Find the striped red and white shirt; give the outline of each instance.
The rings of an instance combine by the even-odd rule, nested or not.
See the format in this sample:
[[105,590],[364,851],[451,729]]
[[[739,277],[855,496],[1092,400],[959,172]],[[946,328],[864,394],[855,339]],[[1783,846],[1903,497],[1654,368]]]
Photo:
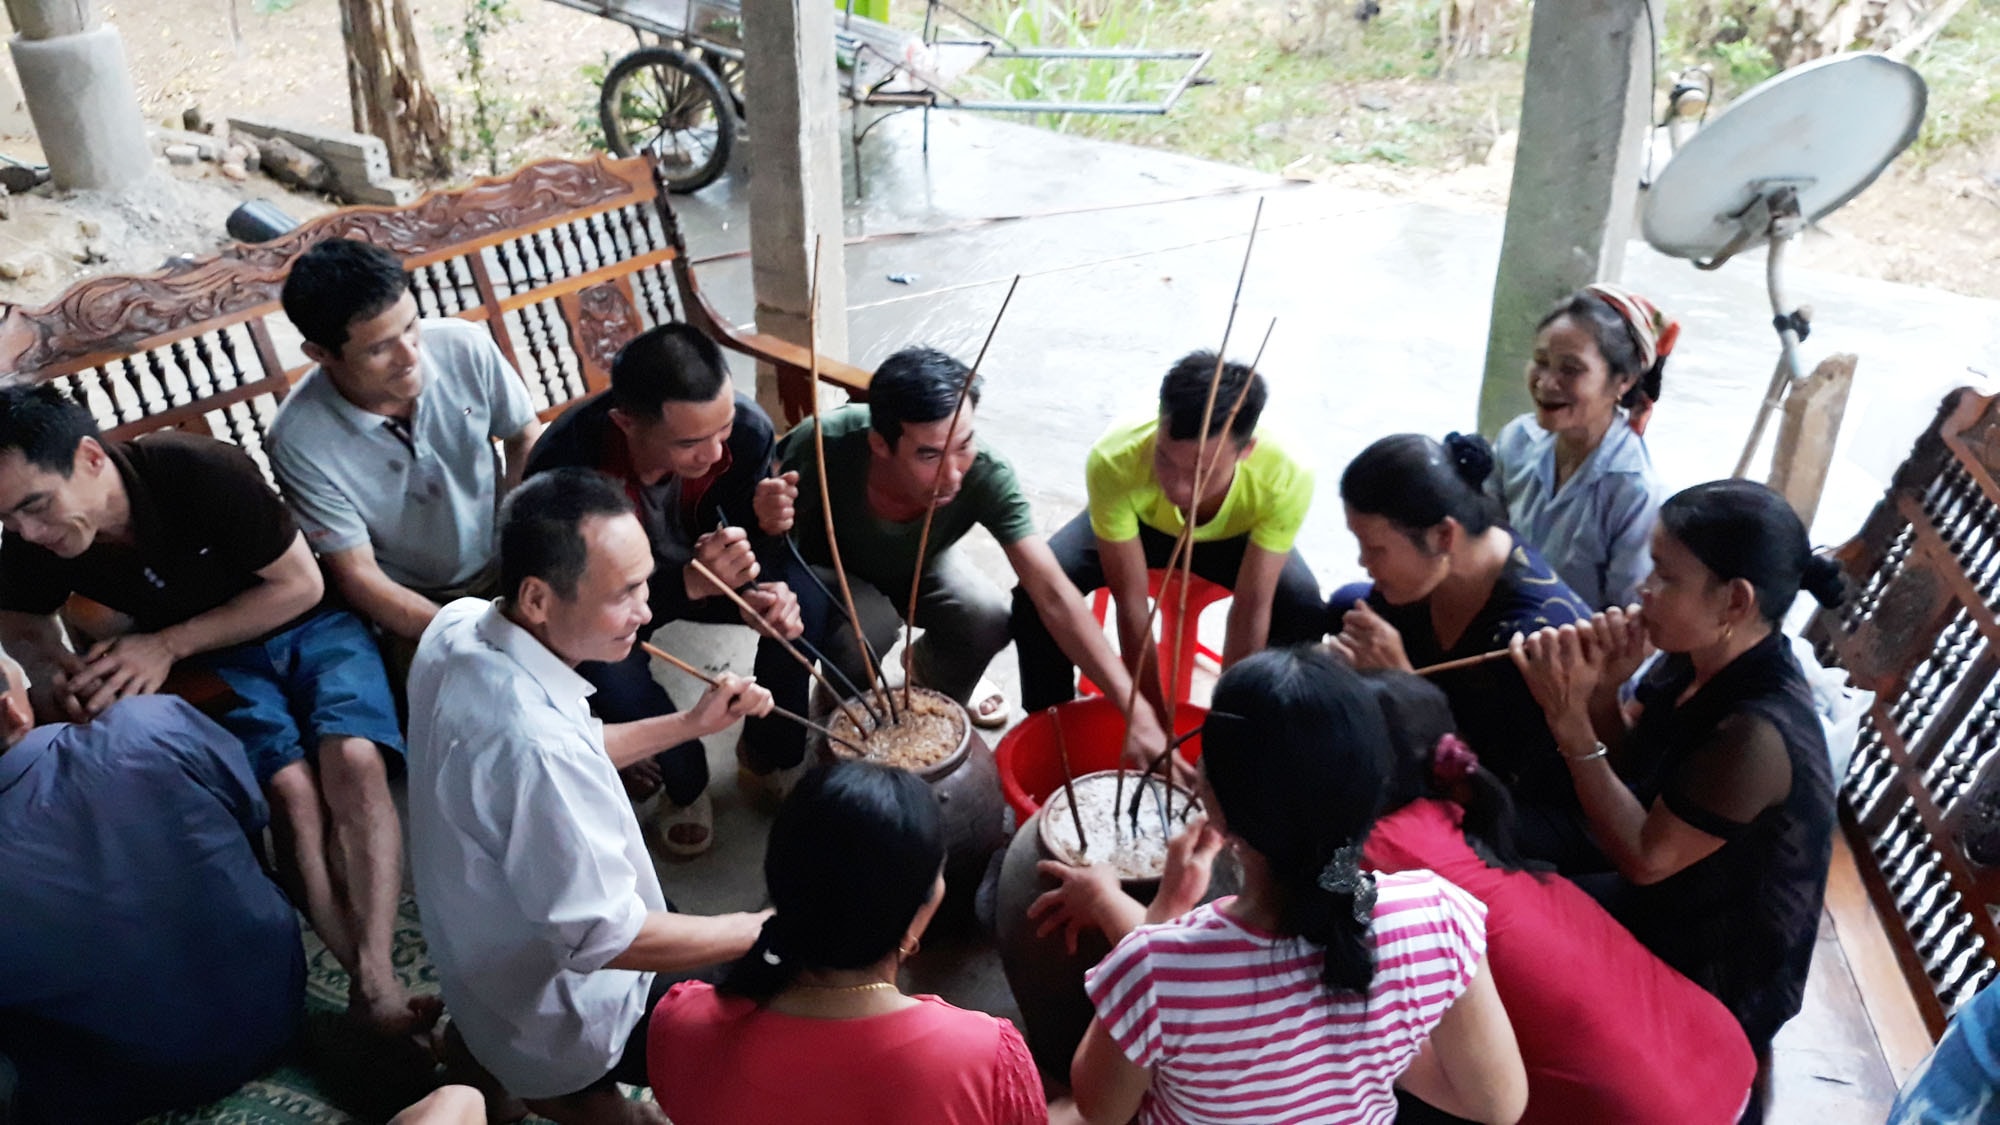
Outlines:
[[1466,990],[1485,955],[1484,906],[1430,871],[1378,875],[1378,897],[1373,916],[1374,974],[1366,994],[1329,992],[1320,979],[1323,950],[1306,940],[1254,931],[1217,909],[1232,900],[1221,899],[1164,924],[1139,927],[1085,977],[1098,1017],[1129,1061],[1155,1072],[1138,1120],[1145,1125],[1202,1125],[1213,1122],[1367,1124],[1392,1122],[1397,1111],[1392,1087],[1451,1003]]

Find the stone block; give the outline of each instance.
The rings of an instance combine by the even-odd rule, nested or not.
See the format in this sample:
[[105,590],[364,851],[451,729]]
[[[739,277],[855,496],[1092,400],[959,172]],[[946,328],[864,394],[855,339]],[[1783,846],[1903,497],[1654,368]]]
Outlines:
[[343,187],[338,192],[351,203],[372,205],[401,206],[414,201],[421,193],[421,189],[417,183],[407,179],[391,178],[375,183],[363,183],[351,189]]
[[258,138],[280,137],[332,164],[337,163],[352,166],[365,182],[390,178],[391,170],[386,145],[377,137],[350,131],[315,128],[258,117],[231,117],[228,121],[230,131]]

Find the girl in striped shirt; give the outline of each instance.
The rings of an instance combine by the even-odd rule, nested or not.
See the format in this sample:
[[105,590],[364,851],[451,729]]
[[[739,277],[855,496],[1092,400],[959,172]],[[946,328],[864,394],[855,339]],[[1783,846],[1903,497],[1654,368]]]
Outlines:
[[[1384,720],[1369,684],[1322,649],[1269,650],[1234,664],[1217,685],[1204,735],[1201,796],[1212,822],[1178,841],[1153,909],[1085,980],[1097,1014],[1073,1062],[1072,1079],[1078,1109],[1089,1122],[1164,1125],[1212,1123],[1385,1123],[1396,1117],[1394,1086],[1401,1085],[1437,1107],[1480,1122],[1513,1123],[1526,1106],[1526,1081],[1519,1049],[1485,964],[1484,907],[1428,870],[1373,876],[1360,867],[1362,844],[1376,816],[1392,754]],[[1173,917],[1205,891],[1208,865],[1227,840],[1241,865],[1243,892]]]

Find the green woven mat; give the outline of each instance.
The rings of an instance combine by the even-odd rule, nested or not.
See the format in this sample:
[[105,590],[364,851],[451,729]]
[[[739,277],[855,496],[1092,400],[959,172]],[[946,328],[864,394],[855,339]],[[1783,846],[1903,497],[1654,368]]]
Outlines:
[[[344,1023],[349,976],[302,919],[307,966],[306,1026],[298,1044],[278,1066],[220,1101],[200,1108],[153,1117],[141,1125],[364,1125],[385,1121],[432,1090],[437,1076],[414,1071],[398,1074],[394,1066],[385,1066],[379,1043]],[[401,982],[415,994],[438,993],[437,969],[428,958],[413,897],[406,894],[401,901],[394,937],[393,962]],[[626,1089],[633,1100],[651,1100],[650,1091]]]
[[[382,1121],[427,1092],[433,1080],[414,1071],[399,1078],[384,1068],[379,1047],[367,1036],[347,1026],[341,1016],[347,1006],[347,974],[310,929],[302,924],[307,962],[306,1026],[299,1043],[277,1067],[216,1104],[149,1119],[152,1125],[341,1125]],[[395,933],[393,959],[400,979],[415,993],[437,993],[437,974],[426,953],[413,898],[406,895],[401,902]]]

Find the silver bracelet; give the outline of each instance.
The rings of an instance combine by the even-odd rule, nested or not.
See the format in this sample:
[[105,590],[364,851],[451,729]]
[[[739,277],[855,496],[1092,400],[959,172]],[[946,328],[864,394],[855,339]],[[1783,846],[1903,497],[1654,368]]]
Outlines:
[[1567,761],[1572,764],[1581,763],[1603,758],[1608,755],[1608,748],[1603,742],[1599,741],[1595,743],[1595,749],[1590,753],[1582,755],[1564,755]]

